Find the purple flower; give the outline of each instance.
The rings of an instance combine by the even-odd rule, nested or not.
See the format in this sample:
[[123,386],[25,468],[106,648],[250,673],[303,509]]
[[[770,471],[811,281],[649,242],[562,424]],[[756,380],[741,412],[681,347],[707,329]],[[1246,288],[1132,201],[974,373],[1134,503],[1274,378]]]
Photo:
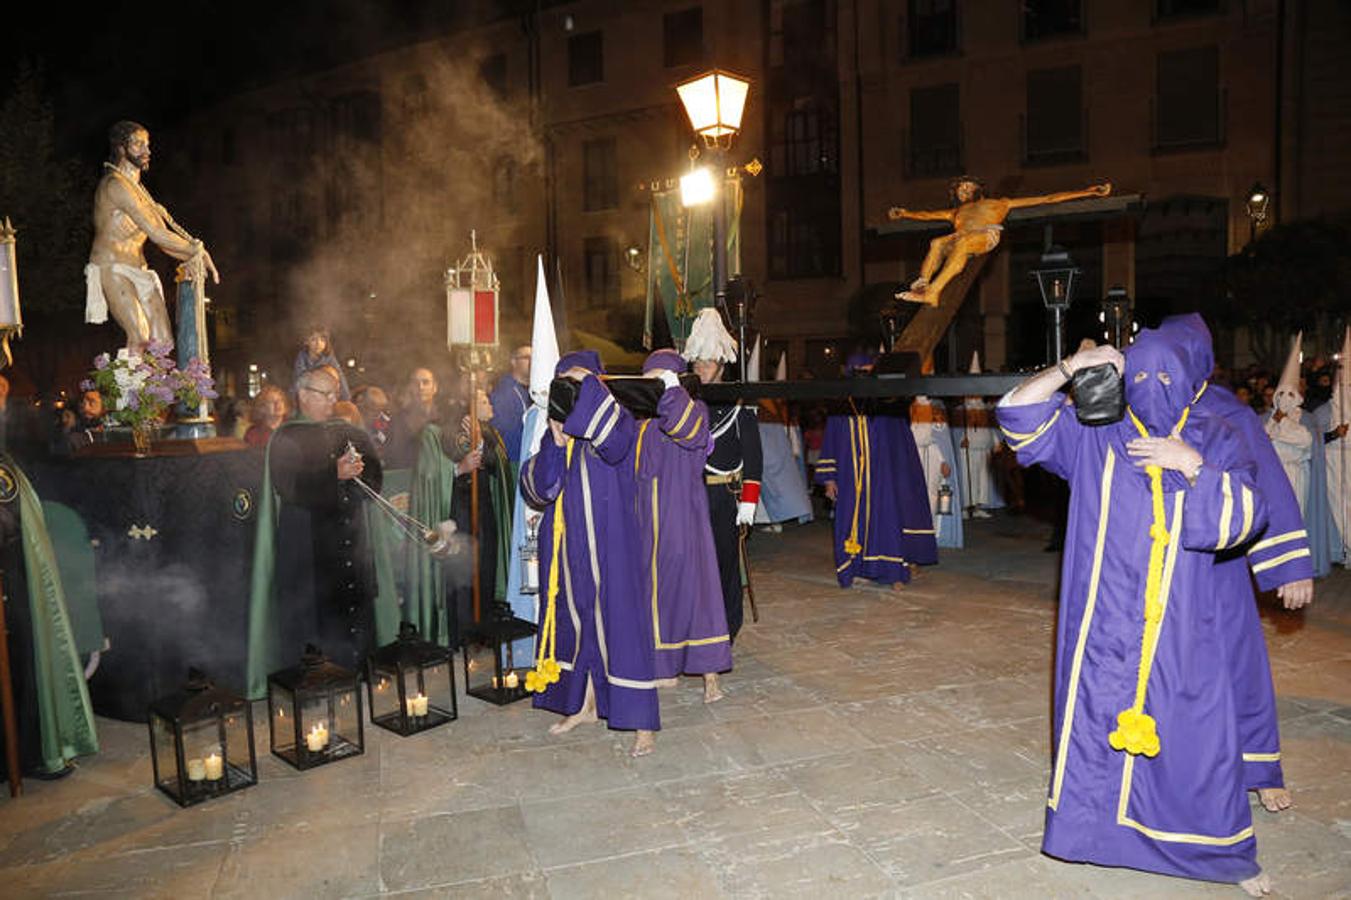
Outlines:
[[96,369],[101,370],[106,369],[110,361],[110,355],[105,352],[95,357],[94,362]]
[[216,399],[220,396],[212,387],[209,386],[205,387],[199,387],[196,392],[204,399],[211,400]]
[[139,410],[140,406],[140,398],[136,392],[131,392],[126,396],[127,407],[134,411]]
[[147,345],[146,349],[149,354],[155,357],[166,357],[173,347],[172,341],[151,340]]
[[82,392],[87,392],[97,389],[93,381],[85,378],[85,380],[81,381],[79,387]]

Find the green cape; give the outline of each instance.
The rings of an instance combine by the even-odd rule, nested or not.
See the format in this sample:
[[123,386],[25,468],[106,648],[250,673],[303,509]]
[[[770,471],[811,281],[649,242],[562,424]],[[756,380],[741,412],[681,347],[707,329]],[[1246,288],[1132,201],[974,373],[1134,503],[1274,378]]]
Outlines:
[[45,772],[60,772],[73,757],[96,753],[99,749],[91,704],[66,604],[60,573],[45,523],[41,502],[26,476],[8,456],[0,457],[14,475],[20,507],[21,534],[33,635],[33,654],[40,729],[42,767]]

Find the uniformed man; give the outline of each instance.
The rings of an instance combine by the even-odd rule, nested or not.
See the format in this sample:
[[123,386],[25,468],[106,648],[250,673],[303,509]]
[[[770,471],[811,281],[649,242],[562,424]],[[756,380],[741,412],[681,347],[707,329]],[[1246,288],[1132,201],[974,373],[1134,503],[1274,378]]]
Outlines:
[[[743,622],[743,593],[740,552],[741,528],[752,526],[759,497],[763,463],[756,407],[746,408],[739,402],[732,406],[710,406],[710,430],[715,444],[704,468],[710,520],[719,567],[729,633],[734,640]],[[737,346],[715,309],[704,308],[694,323],[683,354],[702,383],[715,383],[721,380],[725,363],[736,360]]]

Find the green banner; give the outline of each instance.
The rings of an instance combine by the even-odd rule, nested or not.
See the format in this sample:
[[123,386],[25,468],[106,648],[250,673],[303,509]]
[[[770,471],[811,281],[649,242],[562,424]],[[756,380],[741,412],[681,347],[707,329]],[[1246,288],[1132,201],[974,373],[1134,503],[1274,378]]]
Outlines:
[[[652,192],[649,235],[649,248],[644,346],[652,350],[655,309],[660,306],[677,349],[682,349],[699,310],[714,303],[712,279],[714,236],[713,204],[690,208],[682,206],[680,190]],[[728,276],[740,273],[740,218],[743,201],[740,178],[734,177],[726,180],[721,196],[726,205]]]

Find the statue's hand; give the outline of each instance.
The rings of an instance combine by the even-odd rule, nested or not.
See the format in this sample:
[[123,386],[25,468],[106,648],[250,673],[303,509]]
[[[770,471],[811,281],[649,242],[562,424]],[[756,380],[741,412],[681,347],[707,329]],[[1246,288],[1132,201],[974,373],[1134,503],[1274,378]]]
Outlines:
[[1103,197],[1110,195],[1112,190],[1112,186],[1110,182],[1104,182],[1104,183],[1093,186],[1089,188],[1091,195]]
[[907,212],[904,208],[898,207],[890,207],[887,213],[889,220],[895,221],[904,218]]
[[202,253],[204,265],[207,271],[212,276],[213,284],[220,284],[220,279],[219,274],[215,266],[212,258],[208,251],[203,248]]

